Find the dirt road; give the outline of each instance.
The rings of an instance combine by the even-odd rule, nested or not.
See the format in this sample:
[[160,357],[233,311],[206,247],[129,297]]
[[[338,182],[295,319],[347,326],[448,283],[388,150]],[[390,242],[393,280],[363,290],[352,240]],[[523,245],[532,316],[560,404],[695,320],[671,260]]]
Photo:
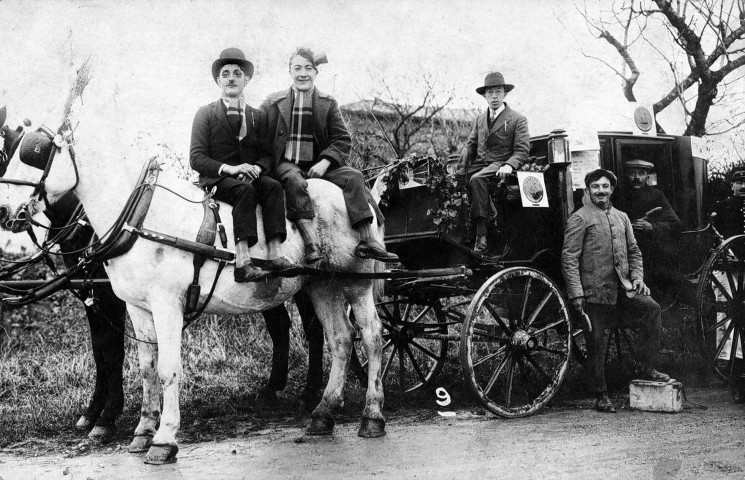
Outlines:
[[127,454],[122,448],[101,447],[83,455],[69,458],[59,455],[26,458],[5,455],[0,458],[0,477],[4,480],[64,480],[152,478],[167,479],[338,478],[493,478],[532,479],[545,478],[694,479],[745,478],[745,406],[733,404],[725,389],[710,389],[687,392],[691,401],[708,405],[708,410],[687,409],[676,415],[622,410],[614,415],[593,412],[588,401],[566,403],[545,409],[543,413],[524,419],[504,420],[459,410],[454,417],[441,417],[435,410],[426,418],[397,418],[389,422],[387,437],[367,440],[356,437],[356,424],[339,425],[332,438],[304,437],[300,429],[284,427],[271,428],[229,441],[182,444],[178,462],[172,465],[157,467],[143,465],[141,456]]

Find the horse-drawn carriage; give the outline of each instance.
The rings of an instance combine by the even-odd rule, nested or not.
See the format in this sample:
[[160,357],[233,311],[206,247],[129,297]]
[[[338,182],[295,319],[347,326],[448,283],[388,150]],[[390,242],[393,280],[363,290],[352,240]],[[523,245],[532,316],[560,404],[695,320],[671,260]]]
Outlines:
[[[407,159],[386,167],[374,177],[385,186],[380,203],[386,217],[386,242],[389,249],[399,255],[403,268],[378,275],[388,279],[384,296],[376,306],[384,327],[382,378],[386,385],[408,392],[431,385],[447,358],[450,341],[460,341],[460,359],[468,387],[490,411],[509,418],[531,414],[546,404],[559,389],[572,354],[582,357],[583,333],[580,325],[572,319],[562,288],[560,257],[565,222],[581,201],[584,173],[601,166],[623,176],[625,160],[638,157],[656,164],[655,184],[664,192],[686,228],[679,238],[688,255],[674,257],[679,281],[654,285],[661,292],[675,290],[684,299],[690,299],[693,289],[702,327],[699,334],[712,362],[719,359],[728,337],[740,338],[742,330],[741,308],[745,271],[745,259],[738,255],[745,236],[724,241],[705,226],[707,163],[693,154],[690,137],[648,136],[611,132],[597,134],[597,149],[571,151],[572,137],[559,130],[531,139],[530,162],[511,182],[494,185],[493,196],[498,213],[489,230],[490,255],[478,255],[470,248],[468,196],[447,164],[430,159]],[[40,297],[38,293],[70,285],[68,278],[51,286],[1,283],[5,303],[25,301]],[[367,356],[358,348],[358,373],[363,376]],[[722,373],[732,372],[733,361],[716,362]],[[722,272],[729,285],[721,285]],[[724,335],[715,332],[724,325]]]
[[[383,378],[386,387],[406,392],[432,386],[448,355],[448,343],[460,341],[460,361],[469,390],[493,413],[510,418],[531,414],[547,403],[561,386],[572,352],[581,362],[584,358],[584,341],[581,323],[571,317],[559,268],[565,221],[581,205],[584,173],[602,167],[624,178],[624,163],[631,159],[645,159],[656,166],[651,182],[664,192],[684,226],[664,260],[653,265],[665,265],[665,276],[651,270],[646,276],[656,295],[695,305],[698,315],[698,334],[707,359],[731,374],[733,362],[719,359],[728,335],[738,339],[742,331],[742,299],[745,258],[738,255],[745,236],[724,241],[708,224],[704,212],[708,211],[706,161],[696,156],[690,137],[637,135],[619,132],[599,132],[594,149],[571,151],[572,136],[558,130],[549,135],[531,138],[530,161],[511,182],[494,183],[492,198],[498,213],[489,230],[490,255],[482,256],[472,251],[467,200],[456,173],[432,158],[413,158],[388,167],[383,177],[377,176],[377,189],[382,191],[382,209],[386,216],[386,244],[413,276],[389,281],[377,309],[384,326]],[[443,268],[442,277],[416,278],[416,269]],[[627,333],[614,330],[607,340],[620,348]],[[729,282],[726,295],[714,295],[725,289],[720,283],[723,270]],[[734,360],[736,351],[728,345]],[[446,270],[459,266],[463,271]]]

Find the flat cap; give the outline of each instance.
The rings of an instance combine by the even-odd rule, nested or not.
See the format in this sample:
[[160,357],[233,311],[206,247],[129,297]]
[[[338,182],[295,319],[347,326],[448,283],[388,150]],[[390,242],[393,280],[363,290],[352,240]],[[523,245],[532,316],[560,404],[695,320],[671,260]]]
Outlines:
[[639,168],[651,170],[655,167],[653,163],[639,159],[632,159],[634,160],[627,161],[625,165],[628,168]]

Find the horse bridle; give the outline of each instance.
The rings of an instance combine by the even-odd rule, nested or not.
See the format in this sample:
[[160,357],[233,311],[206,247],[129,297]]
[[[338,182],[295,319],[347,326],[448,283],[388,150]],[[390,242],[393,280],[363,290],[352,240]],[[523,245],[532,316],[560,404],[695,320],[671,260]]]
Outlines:
[[[51,149],[41,177],[38,182],[8,178],[0,178],[0,184],[7,184],[33,187],[34,190],[29,201],[20,205],[16,213],[14,218],[8,220],[13,223],[29,221],[34,211],[33,205],[39,201],[43,201],[46,208],[50,208],[45,187],[45,183],[50,171],[57,152],[61,151],[63,146],[67,145],[75,174],[75,183],[71,189],[74,190],[77,186],[79,182],[79,175],[73,147],[74,142],[72,136],[72,131],[64,128],[70,125],[65,121],[60,127],[56,134],[49,128],[43,125],[36,130],[45,134],[54,145]],[[24,136],[26,136],[24,131],[15,141],[11,150],[12,153],[19,147]],[[7,158],[10,155],[3,150]]]

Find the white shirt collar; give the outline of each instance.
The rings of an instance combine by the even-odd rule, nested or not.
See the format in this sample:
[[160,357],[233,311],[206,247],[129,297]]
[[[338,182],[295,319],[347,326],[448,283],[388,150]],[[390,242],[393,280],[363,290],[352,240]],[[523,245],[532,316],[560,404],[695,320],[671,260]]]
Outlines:
[[504,101],[496,111],[491,110],[491,108],[489,108],[490,112],[490,116],[491,120],[495,120],[505,109],[505,105]]

